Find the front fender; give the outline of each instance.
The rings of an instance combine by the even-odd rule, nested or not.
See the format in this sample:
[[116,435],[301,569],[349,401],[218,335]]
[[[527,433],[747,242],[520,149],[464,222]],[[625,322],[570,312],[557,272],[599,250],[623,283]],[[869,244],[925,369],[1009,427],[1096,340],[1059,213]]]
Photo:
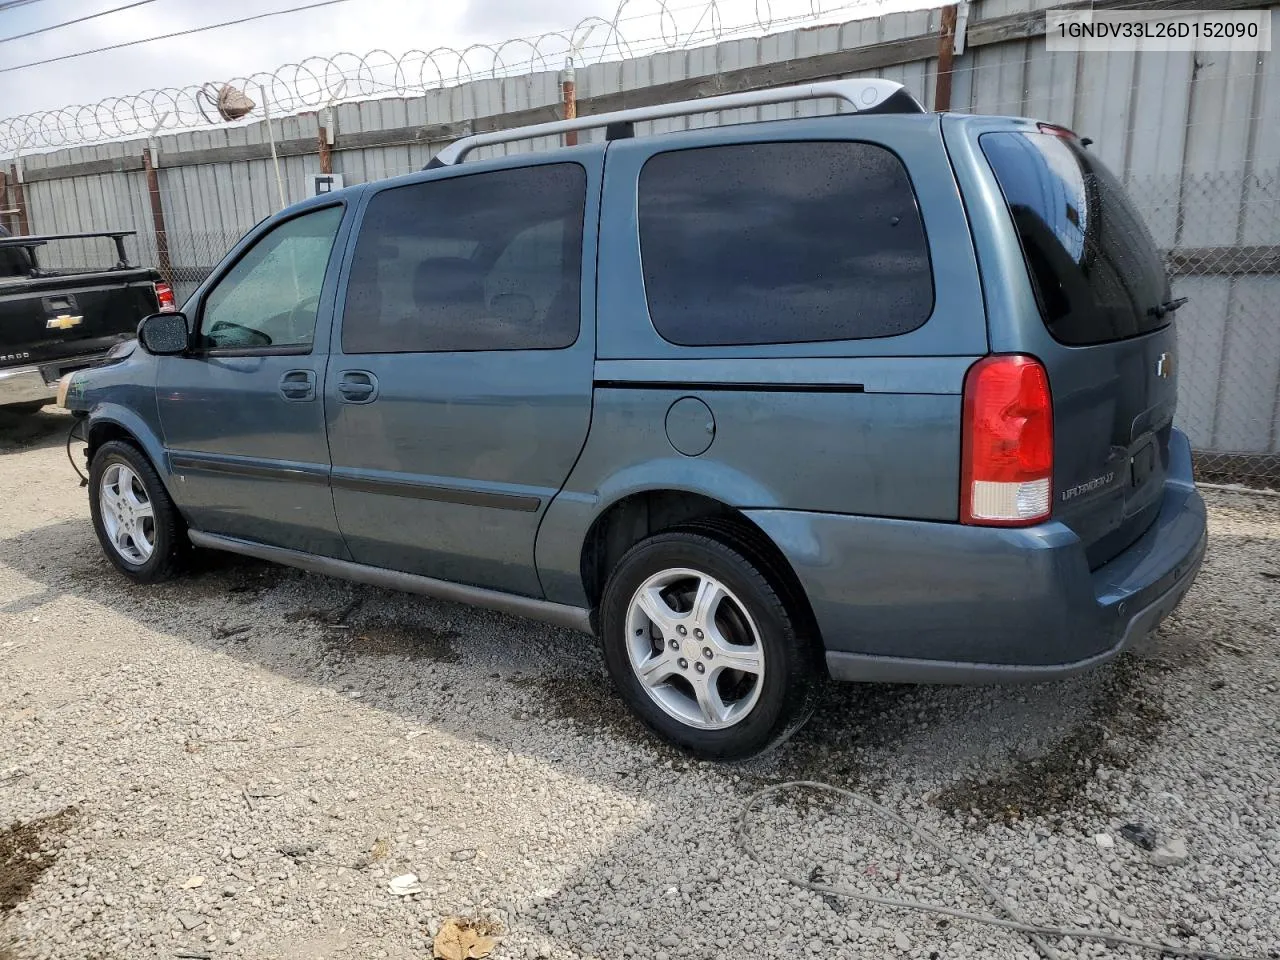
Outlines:
[[99,402],[90,409],[86,434],[92,440],[94,431],[108,425],[128,433],[147,456],[160,476],[172,498],[177,502],[178,498],[174,494],[172,475],[163,443],[155,426],[133,409],[116,402]]
[[87,414],[86,438],[95,446],[94,432],[109,426],[113,432],[122,431],[130,436],[149,458],[175,502],[180,502],[174,490],[160,424],[155,388],[158,358],[136,347],[117,360],[76,372],[68,384],[65,405],[69,410]]

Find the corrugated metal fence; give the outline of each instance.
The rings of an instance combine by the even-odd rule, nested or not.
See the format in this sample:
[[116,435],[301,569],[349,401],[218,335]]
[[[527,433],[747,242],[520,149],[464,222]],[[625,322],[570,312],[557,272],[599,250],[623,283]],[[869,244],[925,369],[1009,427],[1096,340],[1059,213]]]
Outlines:
[[[1045,0],[984,0],[971,4],[963,50],[948,69],[942,34],[954,23],[955,8],[922,11],[806,29],[578,69],[576,79],[579,114],[834,77],[881,76],[902,82],[930,108],[950,79],[950,109],[977,113],[1027,115],[1063,124],[1096,141],[1093,148],[1124,178],[1176,274],[1175,293],[1192,299],[1180,313],[1180,420],[1199,452],[1202,476],[1280,483],[1280,85],[1280,69],[1271,53],[1048,54],[1043,40]],[[142,141],[73,148],[26,159],[25,205],[31,232],[66,232],[131,227],[139,232],[135,247],[140,260],[161,263],[154,227],[153,200],[162,206],[168,249],[167,263],[181,292],[190,291],[241,233],[281,206],[264,123],[163,136],[155,154],[156,199],[150,194]],[[335,107],[331,168],[349,184],[411,172],[458,135],[558,118],[561,96],[559,76],[551,72],[463,84],[417,97],[342,104]],[[287,202],[303,198],[321,169],[321,117],[308,114],[275,120],[273,128]],[[835,104],[765,107],[640,125],[638,133],[835,111]],[[1156,7],[1156,2],[1098,0],[1095,6]],[[89,249],[66,252],[70,261],[91,262]],[[1272,8],[1273,34],[1280,36],[1279,8]],[[487,153],[529,149],[523,144],[489,149]],[[1228,0],[1216,6],[1257,6]]]

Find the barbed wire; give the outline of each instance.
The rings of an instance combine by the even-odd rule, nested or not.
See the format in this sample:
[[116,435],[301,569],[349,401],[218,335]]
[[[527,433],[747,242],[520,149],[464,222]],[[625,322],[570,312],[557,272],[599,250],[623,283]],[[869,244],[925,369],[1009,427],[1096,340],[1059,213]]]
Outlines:
[[390,96],[413,96],[478,79],[499,78],[559,69],[571,58],[576,68],[667,50],[680,50],[733,37],[817,22],[857,9],[875,9],[887,0],[755,0],[751,15],[726,23],[721,0],[700,0],[682,5],[676,0],[621,0],[611,17],[588,16],[569,29],[458,48],[413,49],[398,55],[381,48],[362,54],[342,52],[329,56],[311,56],[268,72],[177,87],[151,88],[131,95],[108,97],[91,104],[72,105],[0,120],[0,154],[8,155],[206,127],[227,121],[227,113],[218,112],[234,104],[231,119],[260,120],[265,104],[276,117],[354,100]]

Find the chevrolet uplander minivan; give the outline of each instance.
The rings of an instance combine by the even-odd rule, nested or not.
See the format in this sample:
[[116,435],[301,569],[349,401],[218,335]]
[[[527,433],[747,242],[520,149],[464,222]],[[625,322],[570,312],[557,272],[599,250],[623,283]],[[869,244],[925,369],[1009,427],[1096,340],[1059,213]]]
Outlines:
[[[534,618],[596,634],[619,695],[657,733],[701,757],[742,758],[778,743],[806,721],[822,681],[959,682],[1056,678],[1103,662],[1152,630],[1188,591],[1204,554],[1206,525],[1186,437],[1174,427],[1177,308],[1159,252],[1117,180],[1070,130],[1026,119],[928,114],[895,82],[854,80],[712,98],[471,137],[449,146],[423,171],[306,200],[264,221],[239,242],[179,312],[146,318],[136,343],[64,383],[65,404],[88,422],[91,519],[110,562],[140,584],[170,577],[193,544]],[[635,137],[635,121],[834,96],[853,112]],[[476,147],[595,127],[608,129],[603,142],[463,162]]]

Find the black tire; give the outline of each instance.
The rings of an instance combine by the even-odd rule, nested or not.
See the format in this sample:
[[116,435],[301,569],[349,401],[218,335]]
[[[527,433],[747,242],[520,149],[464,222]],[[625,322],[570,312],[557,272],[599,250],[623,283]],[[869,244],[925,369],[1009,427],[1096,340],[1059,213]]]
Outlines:
[[[105,555],[121,573],[136,583],[151,584],[168,580],[179,572],[189,550],[185,524],[150,461],[137,447],[125,441],[113,440],[105,443],[96,450],[90,468],[88,489],[93,526]],[[128,468],[138,480],[152,511],[150,528],[152,547],[149,556],[139,562],[128,559],[113,544],[104,521],[101,492],[104,478],[114,465],[122,465]]]
[[[657,734],[699,758],[717,760],[743,759],[774,748],[799,729],[813,712],[821,679],[814,637],[805,626],[807,618],[784,598],[790,596],[784,583],[766,574],[767,567],[747,548],[750,538],[721,537],[714,528],[694,527],[661,532],[632,547],[614,568],[603,594],[600,622],[604,657],[615,686],[632,711]],[[638,677],[629,652],[632,631],[628,623],[632,600],[642,585],[663,571],[684,568],[709,576],[728,589],[741,607],[754,626],[763,655],[763,678],[730,672],[725,679],[751,689],[760,685],[753,705],[731,725],[712,730],[690,724],[663,708]],[[692,691],[686,668],[666,683],[680,692]],[[663,646],[658,640],[641,639],[637,630],[636,646],[651,642],[655,651]]]

